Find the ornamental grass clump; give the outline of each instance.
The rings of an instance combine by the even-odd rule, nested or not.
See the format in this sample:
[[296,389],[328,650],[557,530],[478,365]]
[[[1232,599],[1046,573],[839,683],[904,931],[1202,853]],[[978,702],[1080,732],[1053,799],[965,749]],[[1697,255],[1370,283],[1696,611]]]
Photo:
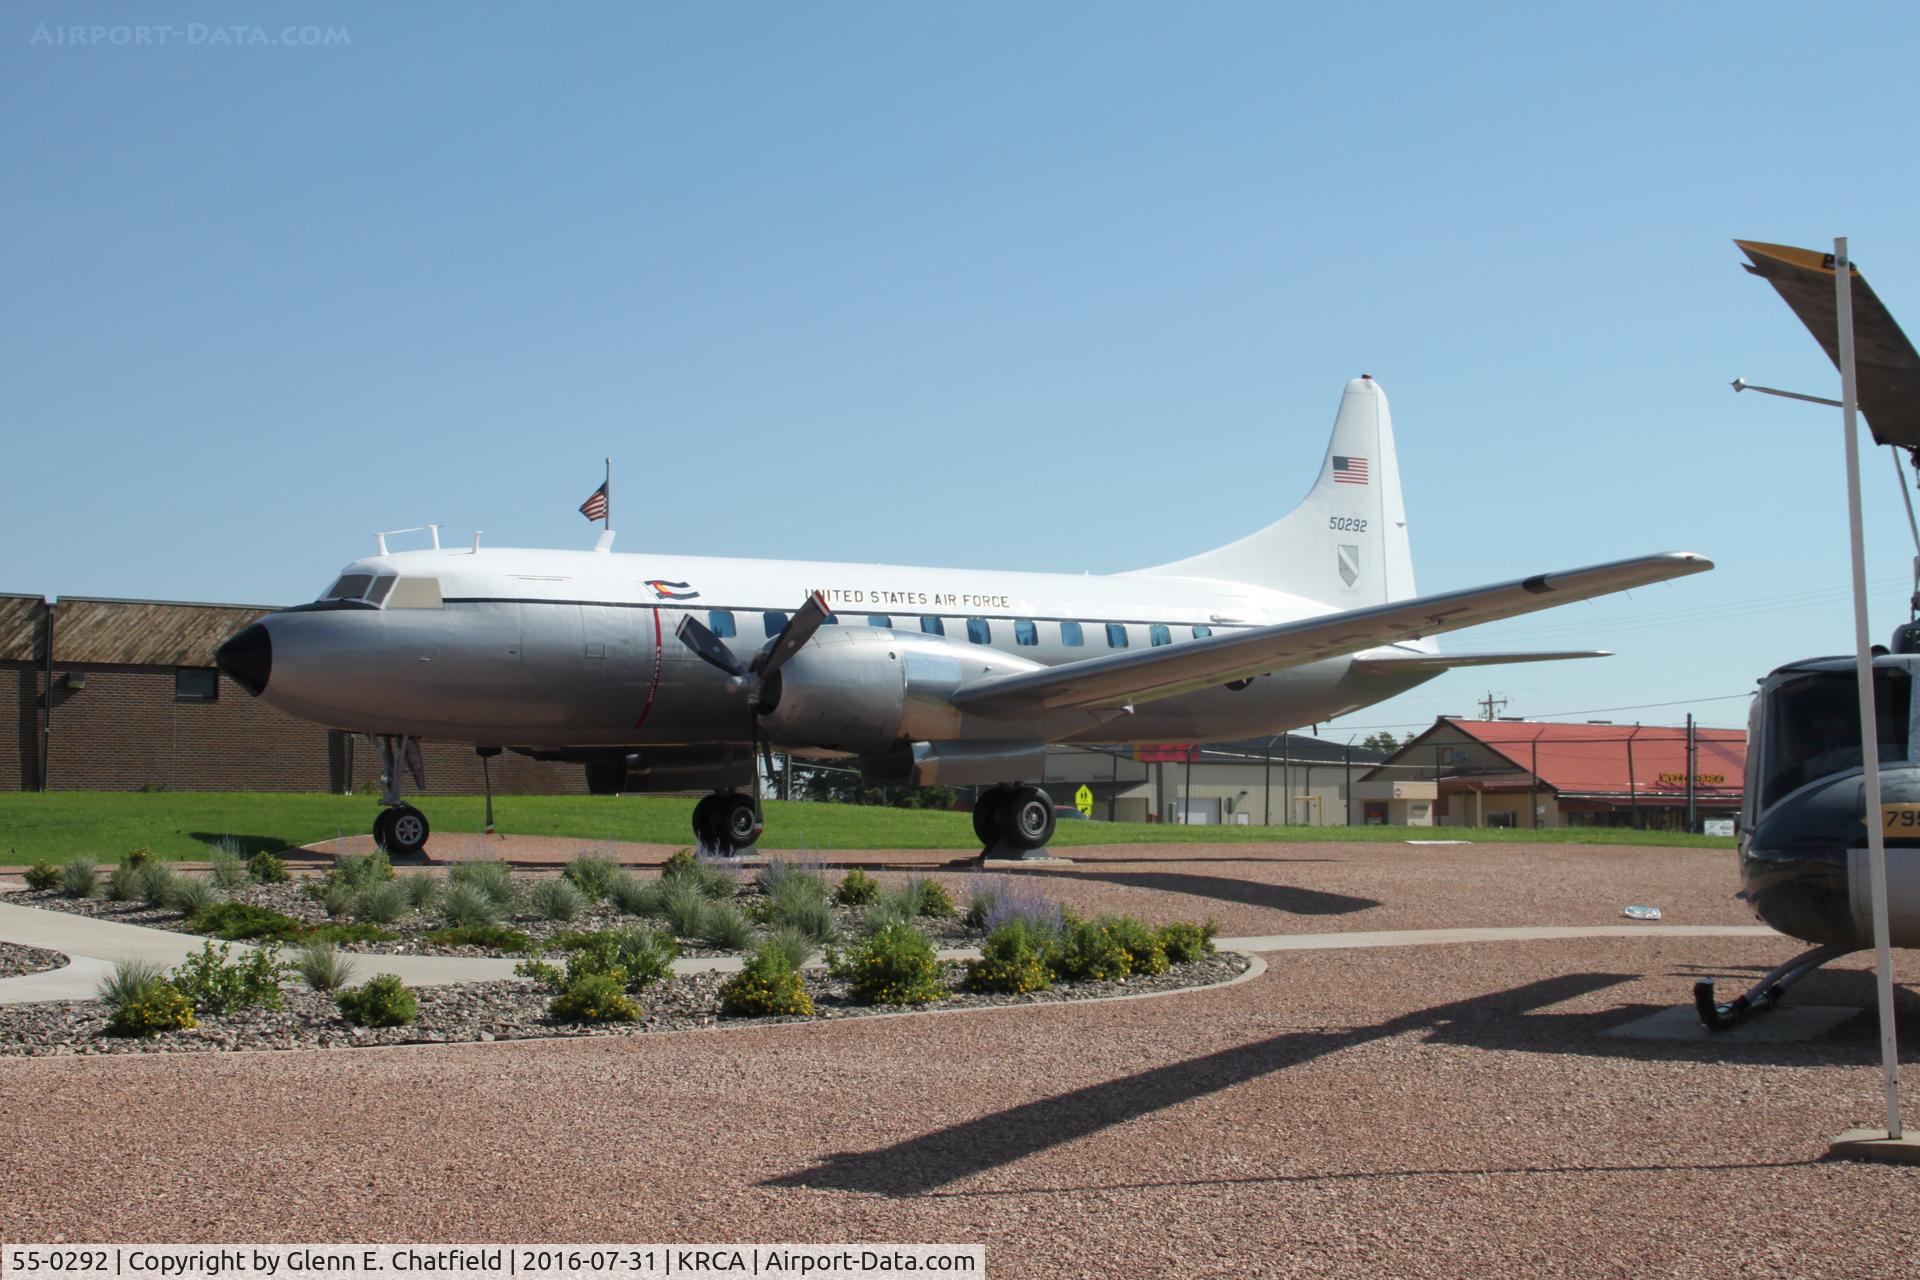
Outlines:
[[599,902],[607,897],[614,882],[621,874],[618,863],[612,859],[590,855],[580,855],[567,865],[562,874],[588,901]]
[[350,885],[339,879],[319,885],[318,898],[326,914],[332,918],[348,915],[359,901],[360,894]]
[[449,881],[455,890],[463,888],[483,894],[492,901],[499,912],[503,913],[511,910],[517,898],[517,889],[513,882],[511,869],[502,861],[486,859],[453,864],[449,872]]
[[1015,919],[1004,923],[990,933],[982,945],[982,959],[968,962],[963,986],[967,991],[1017,994],[1050,988],[1053,980],[1047,960],[1055,943],[1053,935],[1033,931],[1023,921]]
[[720,1011],[724,1017],[812,1016],[816,1009],[787,953],[769,940],[756,949],[739,972],[722,984],[719,993]]
[[359,891],[353,910],[354,918],[362,922],[383,925],[393,924],[411,911],[411,904],[405,887],[391,880],[376,882]]
[[123,860],[108,874],[104,894],[108,900],[116,902],[136,902],[140,896],[140,871],[138,867]]
[[150,861],[139,865],[133,871],[133,888],[140,901],[148,907],[160,907],[165,905],[169,894],[178,877],[172,866],[164,862]]
[[39,892],[53,889],[60,884],[61,874],[59,869],[43,859],[35,862],[26,872],[25,880],[29,890]]
[[1170,963],[1190,963],[1215,955],[1217,951],[1214,940],[1218,932],[1218,925],[1209,919],[1204,925],[1182,922],[1177,922],[1161,926],[1156,935]]
[[938,963],[931,941],[912,924],[888,924],[844,953],[830,957],[830,967],[835,977],[847,981],[853,999],[864,1004],[925,1004],[942,998],[945,993],[938,980]]
[[440,885],[432,876],[417,872],[400,878],[397,882],[405,892],[408,903],[414,911],[430,911],[440,895]]
[[65,896],[81,899],[94,897],[99,890],[98,865],[95,861],[85,858],[77,858],[65,864],[60,871],[60,889]]
[[528,897],[530,907],[535,914],[549,921],[564,922],[574,920],[587,905],[587,895],[570,879],[564,877],[540,882],[533,887]]
[[223,901],[224,896],[209,877],[178,876],[168,888],[165,899],[166,906],[184,916],[191,917]]
[[741,910],[729,902],[711,902],[696,935],[706,945],[726,950],[742,950],[752,938],[752,923]]
[[775,948],[785,957],[789,967],[796,971],[802,970],[818,949],[813,939],[802,931],[789,927],[776,928],[763,942],[760,946]]
[[381,974],[359,987],[336,992],[335,1001],[343,1016],[354,1025],[370,1027],[391,1027],[411,1024],[418,1016],[417,999],[397,975]]
[[457,883],[446,893],[441,906],[441,913],[450,927],[473,928],[496,925],[500,922],[502,911],[496,900],[482,888],[471,884]]
[[660,915],[660,885],[656,882],[644,880],[622,871],[609,885],[607,896],[616,909],[624,914],[645,917]]
[[230,891],[238,887],[249,879],[245,861],[239,856],[236,843],[229,838],[223,838],[220,848],[213,852],[210,859],[210,876],[215,886],[224,891]]
[[676,876],[664,882],[660,895],[660,913],[678,937],[699,937],[712,907],[712,900],[703,893],[697,883],[685,876]]
[[254,1006],[278,1010],[282,1005],[281,982],[286,975],[286,967],[279,962],[277,947],[251,949],[238,961],[231,959],[231,944],[221,943],[218,948],[210,941],[180,964],[167,978],[174,988],[190,1001],[197,1013],[227,1015]]
[[824,898],[805,892],[788,892],[774,898],[768,905],[767,922],[775,927],[796,930],[818,945],[831,945],[838,939],[839,931],[832,908]]
[[856,867],[848,871],[835,892],[834,899],[841,906],[863,906],[871,904],[877,899],[879,891],[878,881],[861,868]]
[[295,955],[290,967],[312,990],[324,993],[336,992],[350,985],[355,975],[357,966],[331,942],[314,942],[304,945]]

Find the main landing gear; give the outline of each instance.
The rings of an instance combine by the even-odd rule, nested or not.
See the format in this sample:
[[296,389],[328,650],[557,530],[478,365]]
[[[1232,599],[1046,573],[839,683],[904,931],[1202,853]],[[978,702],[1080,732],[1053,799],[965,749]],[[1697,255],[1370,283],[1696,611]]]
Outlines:
[[695,805],[692,822],[695,838],[701,849],[729,856],[756,843],[764,830],[764,817],[754,795],[725,790],[705,797]]
[[414,857],[422,855],[431,829],[424,814],[401,799],[401,767],[412,775],[416,788],[424,790],[424,766],[417,739],[383,734],[378,739],[382,768],[383,795],[380,802],[383,807],[373,823],[372,833],[376,846],[386,851],[390,857]]
[[973,827],[983,846],[981,858],[1031,858],[1049,842],[1055,831],[1056,817],[1051,797],[1040,787],[1003,784],[981,791],[976,798],[972,812]]

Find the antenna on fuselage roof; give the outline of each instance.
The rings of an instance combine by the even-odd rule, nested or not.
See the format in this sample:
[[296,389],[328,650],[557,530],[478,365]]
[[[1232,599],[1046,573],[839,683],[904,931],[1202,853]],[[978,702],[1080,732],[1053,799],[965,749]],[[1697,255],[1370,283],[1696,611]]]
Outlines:
[[386,542],[387,537],[410,532],[429,531],[432,539],[432,549],[441,550],[440,524],[429,524],[404,529],[376,532],[375,536],[378,554],[382,556],[389,554]]

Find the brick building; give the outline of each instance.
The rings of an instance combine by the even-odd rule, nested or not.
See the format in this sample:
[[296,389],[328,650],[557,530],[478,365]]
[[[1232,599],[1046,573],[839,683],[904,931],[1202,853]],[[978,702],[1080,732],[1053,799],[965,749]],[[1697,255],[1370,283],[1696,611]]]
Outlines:
[[[362,791],[378,787],[379,755],[367,741],[301,721],[249,695],[214,668],[214,651],[229,635],[272,610],[264,607],[66,597],[52,603],[39,596],[0,594],[0,789],[103,790]],[[586,791],[580,766],[544,763],[507,752],[490,766],[498,794],[568,794]],[[478,794],[482,787],[481,764],[469,746],[426,743],[423,751],[430,794]]]

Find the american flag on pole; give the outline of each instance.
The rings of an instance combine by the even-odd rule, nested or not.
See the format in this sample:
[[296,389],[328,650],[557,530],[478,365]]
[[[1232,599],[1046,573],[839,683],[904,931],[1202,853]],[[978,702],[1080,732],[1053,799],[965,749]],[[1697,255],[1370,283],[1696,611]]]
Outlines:
[[1369,483],[1368,460],[1362,457],[1348,456],[1334,456],[1332,460],[1333,478],[1336,483],[1364,485]]
[[608,512],[608,482],[604,481],[578,509],[590,521],[606,519]]

